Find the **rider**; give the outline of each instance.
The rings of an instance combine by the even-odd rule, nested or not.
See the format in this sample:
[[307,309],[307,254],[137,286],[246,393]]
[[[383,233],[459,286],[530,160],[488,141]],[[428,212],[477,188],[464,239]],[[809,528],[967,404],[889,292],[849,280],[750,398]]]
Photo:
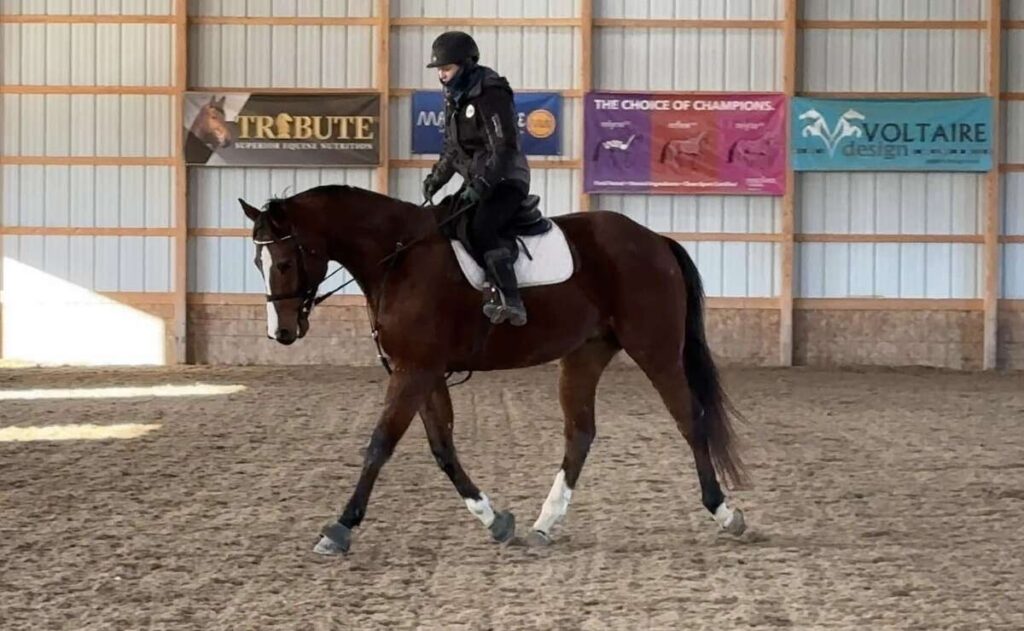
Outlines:
[[424,196],[429,200],[457,171],[465,181],[459,200],[460,204],[477,204],[471,227],[471,239],[477,251],[483,253],[489,280],[499,289],[497,299],[485,301],[483,311],[494,324],[507,320],[516,327],[526,323],[527,315],[519,293],[510,250],[501,244],[498,233],[515,215],[529,192],[530,174],[526,158],[521,148],[512,91],[506,79],[490,68],[478,64],[480,53],[471,35],[458,31],[449,31],[438,36],[433,43],[431,61],[426,67],[436,68],[445,93],[445,124],[444,147],[439,159],[423,183]]

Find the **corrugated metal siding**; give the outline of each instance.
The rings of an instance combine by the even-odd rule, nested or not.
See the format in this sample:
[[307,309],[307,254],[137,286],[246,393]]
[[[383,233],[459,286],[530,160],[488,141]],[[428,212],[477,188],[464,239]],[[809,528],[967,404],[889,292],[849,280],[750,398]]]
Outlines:
[[778,0],[671,0],[648,2],[637,2],[633,0],[594,0],[594,13],[596,17],[613,18],[694,19],[775,19],[782,16],[782,3]]
[[372,0],[188,0],[188,14],[200,16],[231,16],[254,17],[278,16],[299,17],[371,17],[376,15],[376,3]]
[[[33,95],[3,94],[0,150],[4,156],[167,157],[173,155],[173,97],[161,95]],[[87,227],[170,227],[172,223],[173,168],[165,166],[4,165],[2,171],[3,224],[9,226]],[[45,85],[162,86],[173,82],[173,27],[162,24],[3,24],[3,80],[5,84]],[[170,237],[4,236],[4,256],[93,291],[165,292],[172,290],[172,250]],[[68,15],[169,14],[173,3],[169,0],[132,0],[105,2],[4,0],[4,13]]]
[[802,18],[809,19],[905,20],[973,20],[984,19],[987,15],[987,2],[983,0],[804,0],[800,4],[802,8]]
[[114,15],[118,14],[131,15],[167,15],[173,11],[173,0],[3,0],[0,4],[0,13],[12,14],[87,15]]
[[575,17],[580,15],[580,0],[495,0],[391,0],[390,9],[392,17],[448,17],[457,16],[480,17],[531,18],[554,17]]
[[[1024,235],[1024,172],[1012,172],[1004,174],[1002,226],[1004,235]],[[1004,90],[1020,92],[1024,91],[1024,64],[1019,60],[1024,59],[1024,30],[1004,30],[1004,56],[1002,66],[1005,79]],[[1024,299],[1024,244],[1005,244],[1003,248],[1002,296],[1009,299]],[[1006,104],[1004,124],[1006,132],[1003,137],[1008,161],[1020,164],[1024,162],[1024,102],[1010,102]],[[1004,18],[1019,20],[1024,19],[1024,0],[1004,0]]]
[[189,30],[189,85],[200,87],[276,87],[371,88],[374,84],[374,56],[368,53],[376,46],[376,29],[371,26],[252,26],[230,25],[192,25]]
[[[782,78],[783,40],[781,32],[773,30],[730,29],[679,29],[602,27],[594,30],[594,55],[595,85],[596,89],[625,90],[780,91]],[[659,232],[724,232],[753,233],[778,232],[781,225],[781,206],[779,198],[747,196],[678,196],[596,195],[591,208],[618,211]],[[682,243],[692,254],[704,278],[706,292],[711,296],[768,297],[779,294],[781,250],[775,243],[704,242]],[[775,19],[781,15],[781,4],[773,0],[753,2],[667,2],[663,3],[595,2],[595,15],[612,18],[640,18]]]

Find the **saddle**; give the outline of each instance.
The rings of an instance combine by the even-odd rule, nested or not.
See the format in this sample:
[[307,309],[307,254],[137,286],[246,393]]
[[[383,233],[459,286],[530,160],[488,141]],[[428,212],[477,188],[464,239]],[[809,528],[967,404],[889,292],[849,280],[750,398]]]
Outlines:
[[[529,195],[523,202],[514,218],[502,231],[498,240],[512,253],[514,268],[520,288],[560,283],[570,278],[575,270],[575,262],[569,245],[563,232],[554,222],[543,216],[539,208],[540,197],[536,195]],[[461,269],[467,281],[478,290],[482,290],[486,282],[485,267],[481,253],[476,253],[470,238],[470,227],[474,208],[442,227],[442,234],[449,239]],[[450,197],[445,199],[441,205],[454,210]],[[519,256],[525,251],[526,257]]]

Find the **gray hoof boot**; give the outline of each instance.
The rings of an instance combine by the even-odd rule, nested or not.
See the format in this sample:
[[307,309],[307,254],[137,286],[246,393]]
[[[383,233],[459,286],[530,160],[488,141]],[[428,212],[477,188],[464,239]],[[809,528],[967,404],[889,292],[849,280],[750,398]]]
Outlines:
[[314,548],[314,553],[326,556],[333,556],[346,554],[350,548],[352,531],[347,527],[339,523],[335,522],[324,527],[321,531],[321,537]]
[[525,544],[530,547],[545,547],[551,545],[552,541],[551,537],[548,534],[538,530],[531,530],[525,539]]
[[515,533],[515,519],[513,514],[509,511],[502,511],[495,514],[494,520],[489,527],[490,534],[495,541],[501,543],[505,543],[512,539]]
[[737,537],[743,534],[746,530],[746,526],[744,516],[740,509],[734,509],[732,519],[727,525],[723,527],[723,530],[729,534]]

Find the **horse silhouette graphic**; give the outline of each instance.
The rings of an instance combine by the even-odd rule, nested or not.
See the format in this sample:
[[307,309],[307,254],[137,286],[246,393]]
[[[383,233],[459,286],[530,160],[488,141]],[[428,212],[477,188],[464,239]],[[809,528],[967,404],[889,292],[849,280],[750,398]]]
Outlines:
[[863,133],[862,129],[850,121],[862,121],[867,119],[864,115],[853,109],[847,110],[839,119],[834,128],[830,129],[824,116],[814,108],[805,112],[798,117],[802,121],[811,121],[802,129],[802,136],[806,138],[812,136],[820,138],[828,150],[830,156],[834,156],[835,150],[838,146],[839,142],[848,137],[861,137]]
[[634,141],[643,138],[641,134],[633,133],[626,140],[616,139],[607,139],[596,144],[592,156],[592,161],[597,163],[602,152],[608,153],[613,163],[617,168],[628,167],[632,166],[632,157],[630,151]]
[[661,152],[660,159],[661,164],[668,163],[677,169],[682,168],[684,162],[692,168],[695,161],[699,158],[705,142],[708,138],[708,131],[702,131],[699,133],[686,139],[672,139],[666,142]]

